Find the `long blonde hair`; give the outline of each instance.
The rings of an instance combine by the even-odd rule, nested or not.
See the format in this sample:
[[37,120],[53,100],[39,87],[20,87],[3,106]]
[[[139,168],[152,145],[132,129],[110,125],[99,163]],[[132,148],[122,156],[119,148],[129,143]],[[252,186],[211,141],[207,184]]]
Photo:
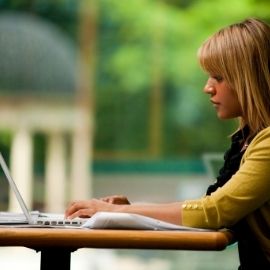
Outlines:
[[258,19],[250,18],[222,29],[206,40],[200,48],[198,52],[199,61],[202,68],[208,73],[222,76],[233,90],[236,92],[243,114],[239,122],[239,129],[245,125],[249,126],[251,136],[270,125],[270,26],[264,22]]

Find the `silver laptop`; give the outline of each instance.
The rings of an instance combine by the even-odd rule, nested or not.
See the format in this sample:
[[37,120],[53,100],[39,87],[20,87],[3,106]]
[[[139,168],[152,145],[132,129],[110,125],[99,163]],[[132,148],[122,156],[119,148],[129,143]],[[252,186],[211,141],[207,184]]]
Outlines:
[[43,213],[38,211],[29,211],[24,200],[23,199],[12,177],[5,161],[0,151],[0,164],[8,182],[10,187],[14,193],[20,206],[22,210],[22,213],[0,212],[0,225],[29,225],[34,227],[38,226],[45,227],[68,227],[72,226],[75,227],[79,227],[88,219],[78,218],[72,220],[68,220],[64,219],[64,214]]

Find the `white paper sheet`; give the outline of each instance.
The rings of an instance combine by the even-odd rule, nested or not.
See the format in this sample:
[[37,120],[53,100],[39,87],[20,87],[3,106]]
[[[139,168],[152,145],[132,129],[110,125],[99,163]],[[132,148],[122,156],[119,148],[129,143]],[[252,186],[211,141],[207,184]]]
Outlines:
[[205,229],[188,227],[184,226],[179,226],[166,222],[152,218],[136,214],[125,213],[109,212],[97,212],[82,225],[83,228],[98,229],[125,229],[148,230],[178,230],[201,231],[210,231]]

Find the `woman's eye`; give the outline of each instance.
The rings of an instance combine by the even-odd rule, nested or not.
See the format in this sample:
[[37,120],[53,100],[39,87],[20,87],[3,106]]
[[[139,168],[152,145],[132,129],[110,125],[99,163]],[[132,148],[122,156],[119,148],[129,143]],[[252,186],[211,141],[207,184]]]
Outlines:
[[218,82],[222,82],[223,81],[223,77],[218,75],[212,77]]

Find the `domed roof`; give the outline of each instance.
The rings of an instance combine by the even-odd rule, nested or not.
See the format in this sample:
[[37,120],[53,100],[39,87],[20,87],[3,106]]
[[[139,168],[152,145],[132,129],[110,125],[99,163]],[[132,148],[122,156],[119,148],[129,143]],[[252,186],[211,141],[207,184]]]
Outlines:
[[69,98],[74,96],[76,81],[76,46],[59,28],[48,21],[27,13],[15,12],[0,12],[0,95],[10,96],[49,97]]

